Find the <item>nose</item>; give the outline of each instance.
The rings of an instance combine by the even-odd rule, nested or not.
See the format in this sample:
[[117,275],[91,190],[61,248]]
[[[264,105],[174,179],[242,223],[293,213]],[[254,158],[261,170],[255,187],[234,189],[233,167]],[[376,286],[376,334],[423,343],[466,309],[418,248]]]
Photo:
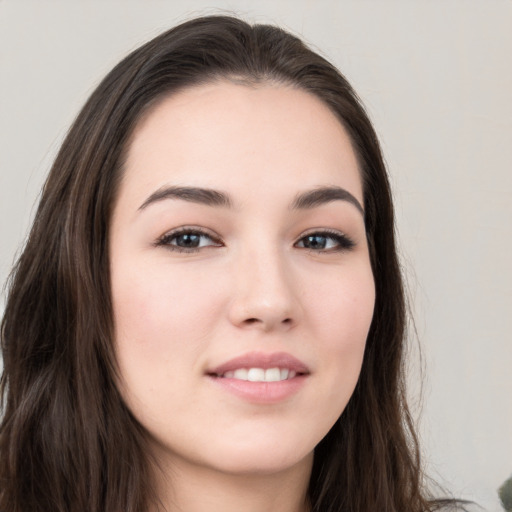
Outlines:
[[296,325],[299,319],[300,307],[297,295],[296,285],[290,268],[286,263],[285,258],[276,251],[261,251],[249,251],[237,264],[233,275],[234,283],[234,290],[229,310],[229,317],[232,324],[240,328],[267,331],[277,330],[284,331],[290,329]]

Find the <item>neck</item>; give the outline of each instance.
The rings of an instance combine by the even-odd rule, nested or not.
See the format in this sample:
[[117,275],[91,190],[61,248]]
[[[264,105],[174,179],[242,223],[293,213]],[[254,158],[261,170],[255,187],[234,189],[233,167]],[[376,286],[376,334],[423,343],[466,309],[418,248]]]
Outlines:
[[173,460],[171,467],[160,464],[157,490],[159,495],[160,507],[151,510],[151,512],[199,512],[241,512],[266,512],[270,511],[289,512],[307,512],[309,508],[307,501],[307,492],[312,465],[313,455],[311,454],[293,467],[274,472],[234,473],[226,473],[208,468],[194,466],[184,461]]

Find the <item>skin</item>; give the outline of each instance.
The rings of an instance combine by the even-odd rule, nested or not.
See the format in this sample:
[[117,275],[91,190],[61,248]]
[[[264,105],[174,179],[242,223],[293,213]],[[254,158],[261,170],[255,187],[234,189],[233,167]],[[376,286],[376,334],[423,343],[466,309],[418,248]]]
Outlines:
[[[362,205],[363,195],[358,163],[346,132],[332,112],[317,98],[301,90],[269,83],[251,87],[225,81],[191,88],[163,100],[146,115],[134,132],[112,219],[110,245],[112,295],[121,392],[129,408],[148,433],[158,465],[157,488],[166,510],[203,511],[304,511],[314,449],[344,410],[358,379],[375,300],[363,215],[351,200],[335,199],[309,208],[291,208],[298,194],[327,186],[344,188]],[[264,353],[287,352],[307,365],[308,372],[297,392],[273,403],[257,403],[234,394],[207,375],[212,368],[248,352]],[[173,197],[147,202],[155,192],[169,186],[210,188],[228,194],[232,206],[208,205]],[[206,230],[196,251],[177,251],[180,240],[171,233],[182,227]],[[322,238],[325,229],[349,238],[354,246],[347,248],[330,234]],[[303,237],[317,233],[314,247]]]

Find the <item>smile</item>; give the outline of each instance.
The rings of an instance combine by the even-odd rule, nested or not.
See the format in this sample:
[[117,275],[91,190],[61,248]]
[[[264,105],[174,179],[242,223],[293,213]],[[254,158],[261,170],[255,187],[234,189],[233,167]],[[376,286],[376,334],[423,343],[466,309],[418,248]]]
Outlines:
[[266,369],[254,367],[255,368],[240,368],[233,371],[228,371],[221,375],[216,376],[223,378],[254,382],[278,382],[294,378],[297,374],[296,371],[285,368],[278,368],[278,367]]
[[248,352],[207,370],[206,373],[213,377],[232,379],[254,382],[277,382],[292,379],[298,375],[310,374],[309,369],[306,364],[290,354],[282,352],[272,353],[252,352]]
[[311,373],[307,365],[292,355],[284,352],[266,353],[257,351],[246,353],[206,370],[206,374],[214,386],[249,403],[263,405],[269,405],[279,403],[292,398],[296,394],[305,386]]

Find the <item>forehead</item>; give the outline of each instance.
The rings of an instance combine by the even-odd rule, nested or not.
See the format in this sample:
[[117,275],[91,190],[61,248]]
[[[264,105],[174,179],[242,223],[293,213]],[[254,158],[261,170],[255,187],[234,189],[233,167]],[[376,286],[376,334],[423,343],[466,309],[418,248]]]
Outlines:
[[257,188],[260,184],[270,195],[272,188],[283,187],[308,188],[329,185],[344,186],[363,203],[361,180],[357,160],[348,134],[338,119],[324,103],[315,96],[298,88],[268,83],[251,86],[222,81],[188,88],[165,98],[151,108],[135,129],[127,155],[123,185],[148,194],[153,189],[170,183],[203,186],[226,189],[251,186]]

